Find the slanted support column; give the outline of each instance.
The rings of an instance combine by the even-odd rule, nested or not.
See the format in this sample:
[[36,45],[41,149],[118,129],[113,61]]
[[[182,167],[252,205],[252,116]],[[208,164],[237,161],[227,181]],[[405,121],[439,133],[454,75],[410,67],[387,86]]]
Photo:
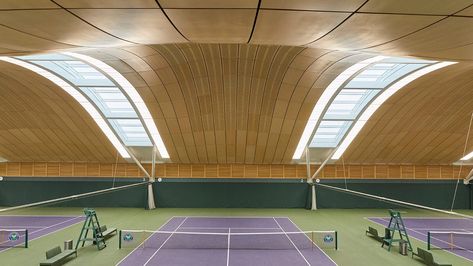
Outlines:
[[156,169],[155,171],[156,165],[156,155],[157,151],[155,146],[153,146],[152,155],[152,169],[151,174],[149,179],[150,183],[148,185],[148,209],[155,209],[156,207],[154,196],[153,188],[153,184],[155,181],[155,177]]
[[[314,179],[316,179],[325,166],[329,161],[335,152],[336,150],[336,148],[335,148],[324,161],[312,176],[312,177],[309,178],[307,182],[311,185],[312,193],[312,206],[311,210],[317,210],[316,187],[315,189],[316,184],[314,184]],[[306,148],[306,154],[308,154],[308,148]],[[310,170],[310,165],[308,165],[308,166]]]

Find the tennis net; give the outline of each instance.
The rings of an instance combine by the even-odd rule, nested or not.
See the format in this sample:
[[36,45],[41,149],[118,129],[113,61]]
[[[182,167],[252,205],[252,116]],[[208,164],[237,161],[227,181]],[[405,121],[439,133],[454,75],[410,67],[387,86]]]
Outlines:
[[457,231],[429,231],[427,235],[428,235],[428,249],[437,249],[458,250],[473,250],[473,232]]
[[27,248],[28,246],[28,230],[26,229],[0,229],[0,248],[19,247],[23,247]]
[[184,232],[178,231],[174,232],[164,231],[132,230],[120,230],[119,235],[119,248],[181,249],[220,249],[243,250],[287,250],[300,249],[298,250],[319,248],[328,249],[337,249],[338,243],[336,231],[279,232],[245,233],[240,233],[228,232],[224,233],[206,232]]

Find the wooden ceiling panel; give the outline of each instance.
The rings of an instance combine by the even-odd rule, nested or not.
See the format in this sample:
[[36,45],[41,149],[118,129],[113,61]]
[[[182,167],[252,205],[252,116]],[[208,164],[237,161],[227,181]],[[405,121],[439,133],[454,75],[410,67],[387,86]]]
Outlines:
[[469,0],[456,0],[452,1],[436,0],[411,0],[401,3],[397,0],[369,0],[360,10],[360,12],[387,13],[414,14],[444,15],[450,15],[468,6],[473,4],[473,1]]
[[221,43],[242,43],[247,42],[252,30],[254,20],[256,13],[256,9],[164,9],[172,22],[187,39],[196,42]]
[[349,12],[354,11],[362,5],[366,0],[339,0],[335,1],[317,0],[299,0],[295,1],[277,0],[262,0],[261,8],[278,9],[284,9],[307,10],[313,10],[336,11],[345,11]]
[[[171,43],[182,42],[186,41],[172,25],[168,20],[160,9],[149,9],[145,10],[139,9],[75,9],[70,11],[87,21],[107,32],[126,40],[142,44]],[[118,21],[114,20],[118,17],[122,19]]]
[[130,43],[123,41],[111,36],[88,24],[64,10],[18,10],[14,11],[0,11],[0,23],[13,29],[42,38],[64,44],[86,46],[104,46],[125,45]]
[[423,56],[436,57],[436,51],[440,51],[468,45],[473,43],[473,37],[470,33],[473,26],[473,18],[455,17],[449,17],[429,27],[397,40],[371,49],[367,49],[367,51],[374,51],[383,52],[386,54],[400,54],[418,56]]
[[0,10],[3,9],[34,9],[53,8],[60,8],[50,0],[20,0],[22,1],[16,0],[3,0],[1,1],[0,2]]
[[473,16],[473,6],[469,7],[457,13],[456,14],[456,15],[463,16]]
[[0,36],[2,36],[0,43],[2,47],[10,49],[14,51],[27,51],[29,52],[34,51],[39,52],[47,50],[54,50],[61,49],[74,48],[74,46],[65,44],[59,43],[25,33],[0,25]]
[[55,0],[58,4],[65,8],[159,8],[155,0],[99,0],[101,1],[93,0]]
[[259,13],[254,33],[250,43],[265,44],[271,44],[278,43],[286,45],[303,45],[311,42],[327,33],[348,17],[348,13],[313,12],[297,11],[266,10],[261,10]]
[[322,39],[309,45],[313,47],[323,47],[329,49],[338,49],[349,50],[360,49],[377,45],[391,41],[402,36],[413,32],[431,24],[441,19],[443,17],[435,16],[419,16],[376,14],[355,14],[339,27]]
[[197,1],[193,0],[158,0],[162,8],[226,8],[230,9],[235,8],[257,8],[258,0],[242,0],[232,1],[210,0],[201,0]]

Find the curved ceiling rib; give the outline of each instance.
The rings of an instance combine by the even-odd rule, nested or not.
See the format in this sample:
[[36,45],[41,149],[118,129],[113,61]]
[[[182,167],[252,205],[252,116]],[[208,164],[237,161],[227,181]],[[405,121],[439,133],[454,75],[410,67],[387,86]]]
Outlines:
[[99,60],[83,55],[72,53],[52,54],[16,57],[0,57],[1,60],[24,67],[48,79],[58,85],[84,107],[123,158],[130,158],[129,148],[157,146],[161,158],[170,158],[150,113],[141,97],[133,86],[117,71]]
[[374,112],[391,96],[407,84],[416,79],[435,70],[454,64],[453,62],[438,62],[401,58],[395,58],[378,56],[363,61],[350,67],[332,81],[318,101],[314,108],[292,159],[300,159],[305,149],[313,148],[318,149],[320,154],[329,154],[332,160],[338,160]]

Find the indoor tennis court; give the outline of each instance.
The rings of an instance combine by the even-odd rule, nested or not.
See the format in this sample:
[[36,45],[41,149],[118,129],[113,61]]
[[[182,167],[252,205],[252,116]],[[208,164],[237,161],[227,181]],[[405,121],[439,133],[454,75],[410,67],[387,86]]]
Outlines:
[[221,266],[443,265],[471,265],[473,261],[473,94],[473,0],[137,0],[0,0],[0,265],[15,265]]

